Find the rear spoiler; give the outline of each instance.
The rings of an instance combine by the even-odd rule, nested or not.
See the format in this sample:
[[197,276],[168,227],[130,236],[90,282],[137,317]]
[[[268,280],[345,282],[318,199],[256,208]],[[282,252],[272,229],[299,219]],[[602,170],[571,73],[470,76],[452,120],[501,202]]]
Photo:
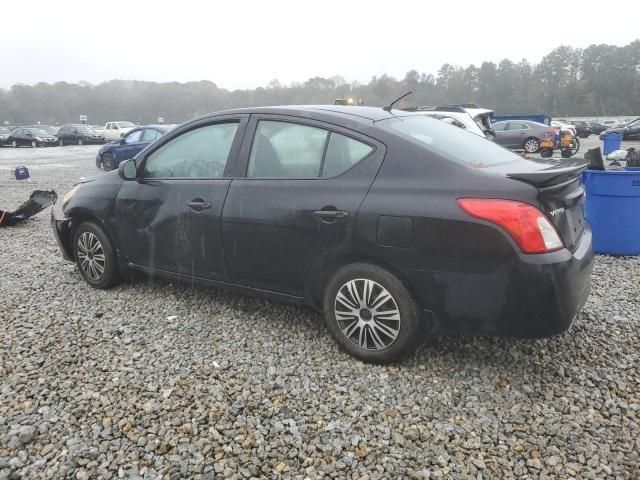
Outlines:
[[573,180],[583,172],[588,166],[588,164],[582,164],[582,165],[560,168],[554,168],[530,172],[520,173],[510,173],[506,174],[507,177],[529,183],[537,187],[541,188],[553,186]]

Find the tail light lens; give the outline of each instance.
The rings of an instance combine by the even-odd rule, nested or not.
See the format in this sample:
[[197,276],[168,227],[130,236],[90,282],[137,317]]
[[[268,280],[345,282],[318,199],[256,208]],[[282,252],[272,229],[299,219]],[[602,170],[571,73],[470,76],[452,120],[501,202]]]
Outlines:
[[470,215],[493,223],[503,228],[516,242],[522,251],[529,254],[546,253],[561,249],[564,245],[555,228],[544,214],[537,208],[529,204],[512,200],[464,198],[457,201],[460,208]]

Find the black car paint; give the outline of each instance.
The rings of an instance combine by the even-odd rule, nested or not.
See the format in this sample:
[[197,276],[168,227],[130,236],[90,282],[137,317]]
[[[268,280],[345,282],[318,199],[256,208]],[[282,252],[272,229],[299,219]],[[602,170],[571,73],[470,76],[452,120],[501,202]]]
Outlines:
[[104,136],[95,131],[92,132],[79,130],[78,128],[86,127],[85,125],[67,124],[61,127],[56,136],[61,145],[72,144],[79,144],[80,141],[85,144],[103,144],[105,140]]
[[45,132],[36,132],[38,130],[27,127],[18,127],[11,131],[4,143],[11,145],[15,144],[17,147],[24,146],[33,146],[34,142],[38,146],[54,146],[55,144],[56,137]]
[[[432,329],[445,332],[484,333],[499,335],[546,336],[566,330],[588,295],[593,255],[590,230],[584,219],[576,178],[577,169],[565,169],[559,186],[553,182],[554,175],[544,174],[546,185],[536,186],[533,172],[555,167],[526,160],[484,169],[456,163],[379,128],[375,122],[405,112],[333,107],[281,108],[229,111],[205,116],[180,126],[141,152],[135,159],[138,172],[143,170],[146,156],[185,131],[217,120],[234,118],[241,121],[223,179],[213,181],[187,180],[168,185],[164,181],[122,180],[116,171],[101,175],[80,187],[62,213],[54,208],[52,220],[65,257],[71,259],[70,237],[75,223],[93,219],[103,227],[114,244],[122,265],[167,277],[212,285],[227,286],[318,308],[326,279],[340,266],[355,261],[368,261],[382,265],[401,279],[430,318]],[[275,117],[315,125],[351,135],[375,146],[375,152],[340,176],[330,179],[244,179],[256,120]],[[515,199],[541,207],[557,227],[568,248],[545,254],[530,255],[522,254],[512,238],[496,226],[469,216],[455,204],[459,197]],[[204,216],[189,210],[186,204],[197,197],[213,204]],[[345,217],[328,222],[315,214],[324,209],[344,210]],[[570,211],[571,219],[554,218],[549,209],[561,205]],[[194,255],[201,255],[202,268],[194,270]],[[522,178],[506,178],[507,174],[519,172]],[[567,195],[574,197],[575,205],[567,205]]]
[[610,128],[601,133],[600,138],[602,140],[606,134],[613,133],[621,133],[624,140],[640,140],[640,117],[633,120],[622,126]]

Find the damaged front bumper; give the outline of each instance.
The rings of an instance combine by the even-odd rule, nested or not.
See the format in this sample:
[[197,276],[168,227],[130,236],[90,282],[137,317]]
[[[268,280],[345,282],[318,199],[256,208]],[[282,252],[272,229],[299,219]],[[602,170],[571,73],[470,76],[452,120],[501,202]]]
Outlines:
[[70,219],[64,216],[63,212],[57,205],[53,205],[51,209],[51,222],[55,237],[64,259],[70,262],[74,262],[73,254],[71,248],[71,238]]

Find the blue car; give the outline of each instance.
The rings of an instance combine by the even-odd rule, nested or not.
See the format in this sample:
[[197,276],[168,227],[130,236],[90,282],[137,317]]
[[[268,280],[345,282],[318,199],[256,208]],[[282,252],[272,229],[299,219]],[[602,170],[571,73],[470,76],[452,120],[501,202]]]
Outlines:
[[152,142],[161,137],[175,127],[175,125],[149,125],[138,127],[128,132],[124,137],[117,141],[106,144],[101,147],[96,157],[96,167],[102,168],[106,171],[110,171],[117,168],[120,162],[132,158]]

